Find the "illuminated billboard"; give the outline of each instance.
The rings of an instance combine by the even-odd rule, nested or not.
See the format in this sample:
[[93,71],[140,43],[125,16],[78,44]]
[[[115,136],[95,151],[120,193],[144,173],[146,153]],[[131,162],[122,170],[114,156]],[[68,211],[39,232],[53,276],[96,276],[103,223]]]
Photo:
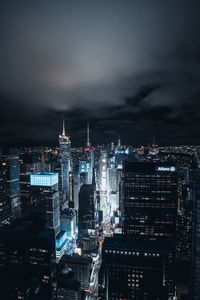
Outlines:
[[174,166],[158,166],[157,168],[156,166],[156,171],[169,172],[175,172],[176,171],[176,167]]
[[118,154],[129,155],[129,149],[127,148],[128,149],[115,150],[115,154]]
[[39,173],[34,173],[30,175],[30,182],[31,186],[46,186],[44,187],[52,186],[56,184],[58,184],[58,173],[48,172],[37,172]]
[[67,233],[65,231],[61,231],[56,238],[56,248],[58,249],[68,240],[67,237]]

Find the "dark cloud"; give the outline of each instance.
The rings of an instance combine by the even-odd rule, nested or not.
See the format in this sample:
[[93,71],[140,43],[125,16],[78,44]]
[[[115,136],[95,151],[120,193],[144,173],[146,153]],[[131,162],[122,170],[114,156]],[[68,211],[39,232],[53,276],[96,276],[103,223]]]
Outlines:
[[198,143],[200,123],[200,106],[199,102],[200,92],[199,79],[200,48],[199,35],[200,28],[199,11],[200,5],[195,0],[192,4],[187,1],[110,1],[36,1],[31,2],[23,1],[0,1],[0,33],[1,37],[0,60],[0,135],[1,143],[32,144],[56,144],[61,125],[61,118],[65,115],[74,146],[84,143],[86,121],[90,120],[93,131],[93,139],[95,143],[108,142],[117,138],[118,133],[124,138],[124,142],[136,144],[147,143],[155,133],[159,143]]

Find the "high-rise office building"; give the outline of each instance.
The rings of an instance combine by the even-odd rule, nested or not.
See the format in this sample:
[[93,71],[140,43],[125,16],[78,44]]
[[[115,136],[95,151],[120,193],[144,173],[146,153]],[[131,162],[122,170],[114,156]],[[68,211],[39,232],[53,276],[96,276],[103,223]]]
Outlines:
[[47,227],[54,229],[56,236],[60,229],[60,210],[59,203],[58,180],[58,174],[51,172],[40,172],[31,174],[30,178],[31,192],[31,204],[32,208],[30,209],[37,211],[41,211],[45,213],[47,223]]
[[62,194],[61,205],[62,209],[69,207],[70,195],[70,181],[69,174],[71,166],[71,143],[69,135],[66,135],[64,119],[63,122],[63,130],[61,135],[59,135],[60,154],[61,164],[61,174],[62,190]]
[[176,166],[172,164],[164,163],[143,162],[125,161],[124,169],[123,190],[123,215],[124,221],[123,226],[124,234],[138,240],[149,240],[153,239],[166,241],[169,247],[168,264],[169,273],[167,282],[169,295],[171,297],[174,293],[175,285],[171,269],[173,269],[173,263],[175,259],[176,249],[176,226],[177,216],[178,194],[178,178]]
[[124,168],[124,198],[123,202],[124,216],[124,235],[131,236],[137,239],[167,239],[171,244],[175,243],[176,235],[176,220],[177,214],[178,192],[177,173],[176,166],[163,163],[139,162],[126,161]]
[[19,158],[19,154],[18,150],[13,148],[8,150],[4,149],[3,150],[2,162],[3,182],[4,190],[8,199],[6,200],[9,204],[10,208],[10,219],[11,221],[21,216],[21,212],[20,191],[20,173]]
[[85,184],[83,186],[82,184],[79,194],[79,204],[78,221],[79,235],[82,236],[86,234],[87,236],[88,229],[94,229],[95,223],[95,201],[94,197],[95,193],[95,190],[93,185]]
[[103,244],[102,253],[102,264],[100,273],[101,299],[108,300],[118,300],[123,299],[130,300],[135,299],[142,300],[163,300],[167,299],[166,278],[165,268],[168,252],[167,244],[163,241],[144,241],[121,237],[119,238],[110,238],[106,237]]

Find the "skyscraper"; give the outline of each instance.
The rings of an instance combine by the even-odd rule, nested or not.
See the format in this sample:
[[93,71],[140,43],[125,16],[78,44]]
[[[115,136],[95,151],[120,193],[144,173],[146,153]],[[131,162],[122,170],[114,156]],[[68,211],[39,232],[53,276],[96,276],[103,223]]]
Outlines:
[[[172,264],[175,260],[176,240],[176,227],[177,215],[178,193],[178,178],[176,166],[168,163],[137,162],[131,161],[125,161],[124,172],[123,214],[124,220],[124,234],[138,240],[150,240],[154,239],[159,240],[163,240],[167,242],[169,250],[168,259],[168,269],[172,270]],[[169,296],[172,296],[174,292],[174,283],[172,274],[170,273],[167,281]]]
[[93,185],[83,184],[81,187],[79,194],[79,203],[78,222],[79,234],[85,236],[83,235],[87,234],[88,229],[94,229],[95,221],[95,207],[94,198],[95,190]]
[[124,171],[124,231],[125,235],[131,236],[137,239],[165,239],[171,242],[175,242],[176,234],[176,220],[177,214],[178,192],[177,175],[176,166],[162,163],[140,162],[126,161]]
[[31,200],[32,210],[40,211],[44,213],[46,217],[47,227],[55,230],[55,235],[59,233],[60,227],[60,210],[59,203],[58,180],[58,174],[50,172],[40,172],[31,174],[30,178],[31,192]]
[[3,149],[3,154],[2,158],[3,160],[2,164],[3,178],[4,191],[5,191],[10,208],[10,215],[11,221],[15,219],[16,218],[20,217],[21,213],[20,191],[20,173],[19,158],[19,154],[18,149],[12,149],[6,150],[8,149]]
[[69,174],[71,166],[71,143],[69,135],[66,135],[65,127],[65,123],[63,119],[63,130],[61,135],[59,135],[60,154],[61,164],[61,172],[62,190],[62,194],[61,205],[62,209],[69,207],[70,195],[70,186],[69,179],[70,181]]

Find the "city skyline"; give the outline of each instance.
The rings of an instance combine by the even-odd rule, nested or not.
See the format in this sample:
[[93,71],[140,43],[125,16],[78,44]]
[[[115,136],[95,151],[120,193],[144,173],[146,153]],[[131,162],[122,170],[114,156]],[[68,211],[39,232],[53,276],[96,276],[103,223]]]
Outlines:
[[200,2],[172,0],[164,1],[150,0],[59,0],[10,1],[4,0],[0,2],[0,34],[1,38],[0,59],[0,180],[0,298],[6,300],[200,300],[200,84],[200,44],[199,40],[200,24]]

